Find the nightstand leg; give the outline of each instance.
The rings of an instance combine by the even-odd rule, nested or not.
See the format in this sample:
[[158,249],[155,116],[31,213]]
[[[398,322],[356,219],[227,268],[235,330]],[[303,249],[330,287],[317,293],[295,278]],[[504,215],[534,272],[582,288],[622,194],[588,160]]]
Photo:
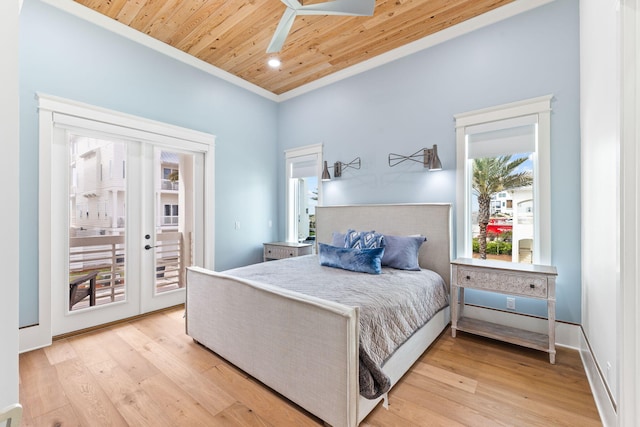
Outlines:
[[547,301],[548,309],[548,320],[549,351],[550,363],[555,365],[555,357],[556,353],[555,346],[555,324],[556,318],[555,314],[556,310],[555,307],[556,303],[555,298],[555,277],[548,280],[548,297]]
[[453,284],[451,286],[451,295],[450,299],[451,315],[451,331],[452,337],[456,337],[457,326],[458,312],[458,303],[459,287]]

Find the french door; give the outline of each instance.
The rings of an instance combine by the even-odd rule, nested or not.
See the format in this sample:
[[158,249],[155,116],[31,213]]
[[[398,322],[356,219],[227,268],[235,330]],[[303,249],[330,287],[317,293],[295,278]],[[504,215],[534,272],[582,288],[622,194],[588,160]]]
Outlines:
[[133,132],[129,129],[83,118],[54,114],[50,155],[50,225],[51,334],[55,336],[183,303],[185,299],[185,268],[190,265],[206,266],[204,237],[205,185],[207,146],[176,138],[168,138],[153,132]]

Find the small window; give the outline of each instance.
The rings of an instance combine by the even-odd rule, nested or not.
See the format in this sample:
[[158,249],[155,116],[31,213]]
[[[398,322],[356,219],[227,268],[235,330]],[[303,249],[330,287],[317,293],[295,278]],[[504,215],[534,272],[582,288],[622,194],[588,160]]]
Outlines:
[[458,235],[457,248],[458,256],[526,263],[548,263],[550,259],[550,161],[549,157],[550,135],[550,106],[551,96],[456,115],[456,133],[458,157],[458,169],[464,174],[458,185]]
[[315,239],[315,206],[321,205],[322,188],[320,184],[322,151],[322,145],[313,145],[285,151],[286,171],[286,200],[287,226],[286,241],[293,242],[310,241]]
[[165,226],[177,226],[179,221],[178,210],[178,204],[165,204],[163,208],[164,208],[164,214],[162,220],[162,224]]

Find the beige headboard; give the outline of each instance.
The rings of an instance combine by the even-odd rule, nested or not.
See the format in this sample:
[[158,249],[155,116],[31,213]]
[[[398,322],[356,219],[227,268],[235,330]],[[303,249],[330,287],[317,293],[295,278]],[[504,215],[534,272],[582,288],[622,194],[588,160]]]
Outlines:
[[331,206],[316,207],[316,238],[318,242],[331,244],[333,231],[344,233],[350,228],[360,231],[374,230],[383,234],[399,235],[403,236],[420,234],[426,236],[427,240],[420,249],[419,258],[420,266],[437,272],[443,277],[449,287],[450,284],[451,238],[451,204],[390,204],[386,205],[365,205]]

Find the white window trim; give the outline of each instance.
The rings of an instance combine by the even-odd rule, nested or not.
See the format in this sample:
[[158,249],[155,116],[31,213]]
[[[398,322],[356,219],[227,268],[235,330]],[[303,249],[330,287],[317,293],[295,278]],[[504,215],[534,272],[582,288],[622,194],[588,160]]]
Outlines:
[[180,127],[103,108],[41,93],[37,93],[39,113],[39,247],[38,324],[33,326],[20,329],[19,344],[20,353],[50,345],[52,341],[51,302],[51,292],[49,274],[55,266],[49,253],[54,239],[65,238],[51,223],[51,216],[54,204],[65,203],[56,199],[51,195],[52,153],[52,145],[54,130],[58,123],[64,123],[65,128],[69,129],[76,125],[83,127],[91,120],[95,126],[100,126],[100,132],[109,133],[111,129],[119,134],[145,141],[149,133],[155,134],[154,143],[159,146],[165,141],[180,139],[187,150],[204,153],[204,195],[204,216],[202,236],[208,236],[203,241],[203,267],[212,269],[214,265],[214,233],[215,215],[214,197],[215,181],[214,170],[215,160],[214,156],[215,136],[210,134]]
[[316,155],[317,157],[316,173],[318,180],[318,206],[322,205],[323,195],[323,190],[321,182],[323,159],[323,144],[315,144],[311,145],[285,150],[285,202],[286,220],[285,224],[286,236],[286,240],[297,242],[297,235],[293,229],[292,226],[295,222],[291,216],[291,197],[292,197],[289,180],[289,165],[295,158],[312,155]]
[[454,115],[456,122],[457,172],[457,193],[456,200],[458,208],[456,217],[457,235],[456,244],[458,257],[471,257],[471,220],[468,205],[471,199],[471,186],[468,178],[469,170],[467,159],[468,155],[466,137],[466,127],[518,117],[537,114],[538,118],[537,126],[536,153],[537,159],[534,174],[536,178],[533,189],[534,199],[537,203],[534,228],[537,237],[534,241],[534,263],[551,264],[551,247],[550,164],[550,124],[551,102],[553,94],[535,98]]

